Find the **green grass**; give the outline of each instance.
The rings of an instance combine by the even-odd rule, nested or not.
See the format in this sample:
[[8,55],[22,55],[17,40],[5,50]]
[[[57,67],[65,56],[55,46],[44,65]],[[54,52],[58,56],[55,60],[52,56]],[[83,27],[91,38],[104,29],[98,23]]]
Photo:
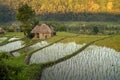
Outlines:
[[116,35],[116,36],[111,38],[100,41],[95,44],[99,46],[103,46],[107,47],[112,48],[120,52],[120,35]]
[[57,32],[57,36],[63,36],[61,37],[70,36],[75,36],[77,34],[65,32]]
[[96,36],[90,35],[79,35],[81,36],[70,38],[65,39],[67,40],[62,41],[63,43],[74,42],[78,43],[79,44],[87,43],[97,39],[105,37],[106,36],[98,36],[94,35]]
[[[25,54],[22,55],[18,57],[16,57],[9,59],[5,59],[5,62],[8,64],[16,66],[25,66],[26,64],[24,62]],[[18,62],[19,62],[19,63],[18,64]]]
[[[81,44],[90,42],[94,40],[101,39],[99,38],[108,37],[106,36],[102,35],[104,36],[92,35],[80,35],[80,36],[73,38],[69,38],[65,40],[61,41],[64,43],[72,42],[76,42],[77,44]],[[95,45],[108,47],[111,48],[116,49],[114,50],[120,51],[120,35],[116,35],[115,37],[111,37],[111,38],[100,41],[95,43]]]
[[55,36],[51,38],[46,40],[46,41],[50,43],[60,39],[61,38],[69,36],[75,36],[77,34],[65,32],[57,32],[56,36]]
[[4,34],[1,34],[0,36],[11,36],[16,37],[23,38],[24,36],[23,32],[8,32]]

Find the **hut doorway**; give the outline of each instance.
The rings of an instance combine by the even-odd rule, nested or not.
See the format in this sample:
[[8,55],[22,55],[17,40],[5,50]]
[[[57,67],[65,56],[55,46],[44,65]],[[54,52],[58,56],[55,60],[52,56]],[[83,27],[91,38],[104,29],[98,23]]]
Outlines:
[[45,35],[45,40],[47,37],[47,35]]
[[37,38],[39,38],[39,33],[37,33]]

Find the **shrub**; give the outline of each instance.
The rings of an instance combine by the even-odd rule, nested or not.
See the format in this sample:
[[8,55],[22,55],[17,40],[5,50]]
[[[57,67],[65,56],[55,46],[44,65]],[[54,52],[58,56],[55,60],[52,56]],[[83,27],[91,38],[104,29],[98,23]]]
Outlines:
[[8,53],[6,52],[1,52],[0,55],[0,61],[3,59],[8,59],[12,56]]
[[47,25],[48,23],[48,25],[53,27],[55,31],[66,31],[66,26],[64,24],[57,22],[46,22]]

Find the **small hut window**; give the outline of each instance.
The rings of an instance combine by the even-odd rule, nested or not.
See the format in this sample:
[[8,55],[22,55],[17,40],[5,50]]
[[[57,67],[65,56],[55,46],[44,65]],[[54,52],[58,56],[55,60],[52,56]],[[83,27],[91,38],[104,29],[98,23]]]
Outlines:
[[47,35],[45,35],[45,38],[47,38]]
[[39,38],[39,33],[37,33],[37,38]]

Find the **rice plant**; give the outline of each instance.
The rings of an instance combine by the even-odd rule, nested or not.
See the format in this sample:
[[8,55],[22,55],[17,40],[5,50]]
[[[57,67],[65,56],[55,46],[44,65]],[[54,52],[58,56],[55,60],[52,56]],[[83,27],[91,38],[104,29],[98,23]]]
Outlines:
[[[68,60],[60,63],[44,70],[42,74],[41,80],[120,80],[120,52],[116,52],[115,50],[109,48],[103,47],[94,46],[90,46],[85,50],[76,56],[75,56]],[[31,64],[34,63],[41,63],[46,62],[53,61],[57,59],[66,55],[70,54],[75,51],[79,48],[83,46],[84,45],[79,45],[73,42],[67,44],[57,43],[51,46],[33,54],[31,58]]]

